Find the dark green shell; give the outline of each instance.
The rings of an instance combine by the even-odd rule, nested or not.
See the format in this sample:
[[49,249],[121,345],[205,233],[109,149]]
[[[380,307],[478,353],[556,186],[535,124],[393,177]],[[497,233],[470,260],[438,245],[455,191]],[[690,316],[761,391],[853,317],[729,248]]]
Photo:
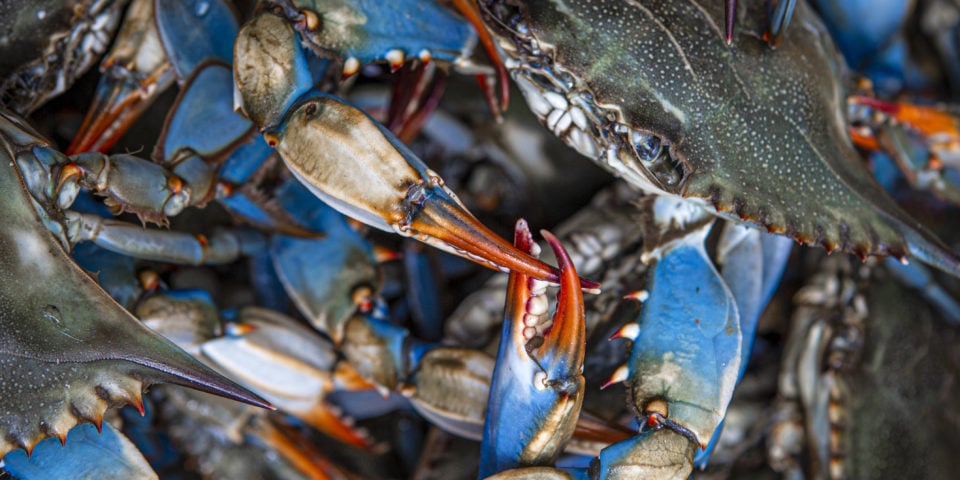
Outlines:
[[[709,0],[532,0],[519,7],[519,13],[553,66],[571,73],[579,85],[591,92],[597,105],[619,111],[617,122],[660,137],[685,174],[669,193],[706,200],[722,214],[795,238],[799,242],[866,255],[873,254],[901,257],[908,253],[949,272],[960,273],[960,259],[899,208],[873,179],[846,134],[845,66],[821,22],[801,0],[782,45],[773,51],[761,37],[767,15],[760,0],[741,6],[732,48],[724,43],[722,2]],[[488,20],[494,32],[502,37],[517,34]]]

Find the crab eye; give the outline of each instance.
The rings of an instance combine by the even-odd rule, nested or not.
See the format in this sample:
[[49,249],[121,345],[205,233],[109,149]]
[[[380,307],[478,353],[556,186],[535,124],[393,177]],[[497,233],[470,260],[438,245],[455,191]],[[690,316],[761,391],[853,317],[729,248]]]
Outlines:
[[647,135],[636,131],[632,131],[630,137],[630,142],[638,158],[642,161],[647,162],[651,161],[659,156],[662,148],[660,139],[653,135]]

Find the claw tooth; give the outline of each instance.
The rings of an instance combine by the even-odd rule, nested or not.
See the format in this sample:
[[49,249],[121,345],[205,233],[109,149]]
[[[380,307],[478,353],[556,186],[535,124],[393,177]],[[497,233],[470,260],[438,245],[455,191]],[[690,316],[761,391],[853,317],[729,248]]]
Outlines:
[[32,457],[32,452],[35,446],[36,446],[36,442],[21,442],[21,443],[20,447],[24,449],[28,458]]
[[639,334],[639,327],[638,323],[634,322],[628,322],[615,332],[609,339],[610,340],[618,339],[623,338],[633,340],[635,340]]
[[103,414],[101,413],[93,422],[96,427],[98,431],[98,434],[102,434],[103,422]]
[[543,295],[537,295],[529,298],[527,304],[526,312],[530,315],[535,315],[537,316],[545,314],[548,310],[548,302],[547,298]]
[[398,49],[390,49],[385,56],[391,67],[391,72],[395,72],[397,70],[402,66],[405,59],[405,55],[403,51]]
[[629,375],[629,368],[624,364],[617,368],[617,369],[605,383],[601,387],[601,389],[604,389],[611,385],[625,381]]
[[537,329],[531,326],[528,326],[524,328],[523,333],[525,340],[528,340],[532,338],[537,335]]

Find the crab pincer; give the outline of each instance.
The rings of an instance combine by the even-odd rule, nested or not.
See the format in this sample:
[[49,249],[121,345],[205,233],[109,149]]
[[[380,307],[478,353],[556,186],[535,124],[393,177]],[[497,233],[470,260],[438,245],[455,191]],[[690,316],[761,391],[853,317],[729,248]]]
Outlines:
[[[88,108],[84,121],[67,151],[67,155],[92,151],[106,152],[111,148],[158,97],[176,82],[183,87],[199,64],[208,59],[217,59],[228,63],[232,61],[233,45],[239,26],[230,3],[222,0],[199,2],[156,2],[152,0],[138,0],[131,3],[113,47],[101,63],[101,77],[92,103]],[[204,15],[195,14],[202,8]]]
[[[581,408],[584,390],[582,371],[585,347],[584,310],[582,292],[578,287],[576,270],[564,248],[552,234],[543,230],[543,235],[554,251],[561,269],[561,279],[556,311],[551,321],[548,315],[547,284],[520,272],[511,272],[501,341],[488,402],[481,460],[481,478],[504,470],[520,466],[551,465],[573,433]],[[521,250],[534,254],[540,249],[533,242],[525,221],[521,220],[516,225],[515,244]]]
[[[338,211],[376,228],[410,237],[496,270],[517,272],[554,283],[560,283],[559,271],[521,251],[486,228],[467,210],[439,176],[429,168],[391,133],[362,110],[339,98],[323,92],[315,91],[303,95],[276,128],[264,132],[264,139],[278,151],[288,167],[314,194]],[[582,288],[597,289],[599,284],[581,279]]]

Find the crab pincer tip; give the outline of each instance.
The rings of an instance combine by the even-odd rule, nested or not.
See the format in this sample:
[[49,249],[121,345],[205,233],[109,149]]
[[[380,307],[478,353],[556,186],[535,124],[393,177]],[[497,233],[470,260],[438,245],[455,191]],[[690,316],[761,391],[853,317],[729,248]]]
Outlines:
[[[420,211],[409,225],[411,231],[416,233],[417,238],[432,244],[445,247],[462,256],[487,267],[503,271],[515,271],[537,279],[557,284],[561,282],[561,271],[533,257],[500,237],[481,223],[447,192],[440,188],[427,188],[424,201],[419,202]],[[591,292],[599,290],[600,284],[588,280],[580,279],[581,287]]]

